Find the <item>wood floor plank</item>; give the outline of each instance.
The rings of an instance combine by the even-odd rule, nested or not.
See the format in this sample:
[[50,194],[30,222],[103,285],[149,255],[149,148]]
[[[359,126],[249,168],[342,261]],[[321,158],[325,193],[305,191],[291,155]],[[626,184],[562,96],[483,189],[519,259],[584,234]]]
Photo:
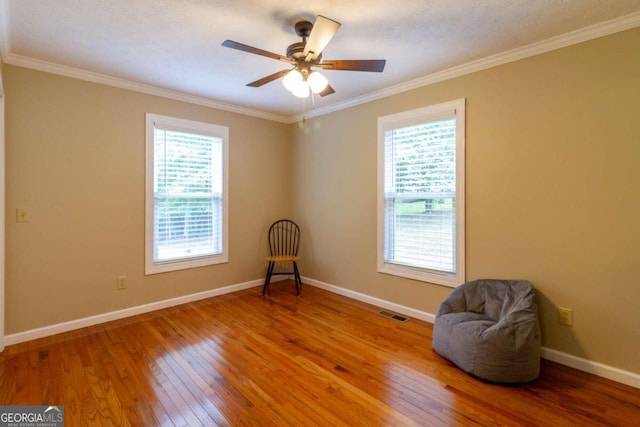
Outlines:
[[540,378],[528,385],[506,386],[486,383],[469,376],[431,350],[432,325],[413,318],[404,324],[378,315],[378,307],[305,285],[301,298],[294,295],[292,282],[285,281],[272,284],[270,297],[261,299],[259,287],[7,347],[0,355],[0,405],[64,405],[66,426],[288,426],[411,426],[637,426],[640,419],[640,393],[636,389],[544,360]]

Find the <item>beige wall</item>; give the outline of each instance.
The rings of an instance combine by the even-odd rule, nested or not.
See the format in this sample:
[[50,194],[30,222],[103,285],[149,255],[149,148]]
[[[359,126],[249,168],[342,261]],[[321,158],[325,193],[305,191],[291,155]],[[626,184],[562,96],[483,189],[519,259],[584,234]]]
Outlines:
[[[9,334],[260,278],[264,272],[263,260],[265,229],[274,218],[291,215],[304,228],[302,272],[304,276],[431,313],[452,289],[376,273],[376,125],[377,117],[462,97],[467,99],[467,279],[486,277],[530,279],[538,289],[545,346],[557,350],[640,374],[640,283],[640,225],[640,133],[639,28],[312,119],[291,126],[95,84],[5,65],[7,189],[6,194],[6,330]],[[212,122],[230,127],[230,263],[144,277],[144,112]],[[557,305],[575,309],[575,328],[560,327],[555,320]],[[27,206],[33,211],[31,223],[15,223],[15,208]],[[130,289],[116,292],[115,278],[127,274]]]
[[[436,84],[307,121],[304,129],[294,126],[293,147],[294,214],[306,231],[301,268],[304,276],[431,313],[452,289],[376,273],[376,121],[380,116],[464,97],[467,101],[466,144],[467,280],[486,277],[528,279],[538,288],[544,346],[640,374],[640,185],[640,29],[635,29]],[[575,327],[569,328],[557,324],[557,305],[574,309]]]
[[[265,229],[274,220],[288,213],[290,204],[290,170],[289,129],[287,125],[11,66],[4,65],[7,119],[6,158],[7,187],[6,196],[6,333],[10,334],[152,302],[258,279],[264,274]],[[144,277],[144,217],[145,111],[228,126],[230,130],[229,215],[230,263]],[[16,207],[31,207],[31,223],[15,223]],[[129,289],[116,292],[116,276],[128,275]]]

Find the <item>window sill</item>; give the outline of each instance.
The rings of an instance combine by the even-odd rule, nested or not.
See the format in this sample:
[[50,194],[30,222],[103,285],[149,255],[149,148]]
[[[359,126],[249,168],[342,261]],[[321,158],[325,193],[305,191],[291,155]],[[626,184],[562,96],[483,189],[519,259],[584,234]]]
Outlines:
[[218,255],[214,256],[209,256],[176,261],[171,261],[159,263],[150,263],[145,266],[145,275],[149,275],[199,267],[224,263],[228,263],[228,256],[224,255]]
[[385,263],[378,267],[378,272],[381,273],[407,278],[419,281],[455,288],[464,282],[464,277],[460,277],[454,273],[449,274],[430,271],[394,264]]

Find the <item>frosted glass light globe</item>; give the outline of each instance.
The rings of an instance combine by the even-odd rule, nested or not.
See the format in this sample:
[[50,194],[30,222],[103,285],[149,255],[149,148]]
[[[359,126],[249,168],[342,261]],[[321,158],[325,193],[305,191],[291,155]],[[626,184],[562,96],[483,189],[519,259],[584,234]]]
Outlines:
[[315,71],[310,74],[308,78],[309,85],[312,91],[316,94],[322,92],[326,88],[328,84],[328,80],[319,72]]
[[294,92],[299,85],[303,82],[303,76],[298,70],[294,69],[285,76],[282,81],[285,88],[291,92]]
[[300,98],[305,98],[309,97],[310,94],[309,89],[309,83],[305,81],[301,81],[298,85],[293,91],[293,95]]

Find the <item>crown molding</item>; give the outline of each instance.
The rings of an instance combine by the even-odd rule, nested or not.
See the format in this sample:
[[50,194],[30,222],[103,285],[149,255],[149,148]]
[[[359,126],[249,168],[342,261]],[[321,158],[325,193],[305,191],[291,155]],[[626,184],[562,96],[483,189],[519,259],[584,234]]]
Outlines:
[[640,11],[625,16],[586,27],[538,42],[487,57],[427,75],[361,96],[304,113],[298,114],[290,118],[290,123],[309,118],[320,116],[391,96],[483,70],[573,45],[640,26]]
[[538,42],[423,76],[419,78],[398,84],[357,97],[306,112],[288,116],[245,107],[208,98],[114,77],[107,75],[30,58],[11,53],[6,22],[6,0],[0,0],[0,52],[4,63],[130,90],[212,108],[288,124],[296,123],[304,119],[320,116],[391,96],[475,72],[505,64],[633,28],[640,26],[640,11],[634,13],[576,30]]
[[224,111],[241,114],[283,123],[289,123],[290,117],[260,110],[243,107],[235,104],[226,103],[209,98],[149,85],[94,72],[35,59],[15,54],[10,51],[11,43],[7,22],[8,10],[8,0],[0,0],[0,56],[4,63],[82,80],[161,97],[212,108]]
[[226,111],[283,123],[288,123],[290,118],[282,115],[244,107],[234,104],[226,103],[209,98],[140,83],[103,74],[35,59],[11,53],[4,51],[4,63],[86,81],[147,94]]

